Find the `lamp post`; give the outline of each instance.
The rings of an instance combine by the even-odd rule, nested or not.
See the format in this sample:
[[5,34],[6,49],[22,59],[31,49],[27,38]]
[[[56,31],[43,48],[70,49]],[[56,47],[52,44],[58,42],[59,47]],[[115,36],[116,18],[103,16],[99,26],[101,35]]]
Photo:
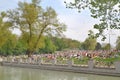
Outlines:
[[[111,35],[116,35],[112,33],[112,30],[109,30],[109,34],[108,32],[109,38],[109,44],[110,46],[111,44]],[[111,47],[109,46],[109,54],[111,50]]]

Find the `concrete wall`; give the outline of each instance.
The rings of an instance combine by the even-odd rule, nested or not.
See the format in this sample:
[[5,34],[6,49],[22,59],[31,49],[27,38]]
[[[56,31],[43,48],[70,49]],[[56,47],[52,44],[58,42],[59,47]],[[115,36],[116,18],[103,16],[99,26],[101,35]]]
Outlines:
[[116,62],[115,65],[116,68],[112,69],[113,68],[96,68],[94,67],[94,63],[91,59],[88,63],[88,67],[75,66],[71,65],[74,63],[70,60],[68,61],[68,65],[58,65],[54,64],[57,63],[53,60],[52,64],[43,64],[42,61],[39,61],[39,62],[35,64],[27,63],[22,63],[18,62],[20,63],[10,62],[2,62],[2,65],[5,66],[20,67],[24,68],[28,68],[43,69],[50,70],[65,71],[73,72],[86,73],[95,74],[104,75],[119,76],[120,78],[120,62]]
[[115,62],[115,68],[116,72],[120,73],[120,61],[116,61],[118,62]]

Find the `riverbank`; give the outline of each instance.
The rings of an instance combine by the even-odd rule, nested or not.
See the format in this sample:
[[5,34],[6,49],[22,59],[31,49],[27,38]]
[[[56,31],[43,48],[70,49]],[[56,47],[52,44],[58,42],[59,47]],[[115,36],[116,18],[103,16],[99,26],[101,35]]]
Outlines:
[[64,65],[60,65],[46,64],[32,64],[18,63],[12,62],[14,63],[10,62],[1,62],[1,65],[4,66],[16,67],[25,68],[31,68],[35,69],[48,70],[63,71],[71,72],[80,73],[94,74],[101,75],[112,76],[116,76],[120,77],[120,71],[115,69],[116,68],[97,68],[93,67],[93,68],[89,66],[84,67],[80,66],[76,66]]

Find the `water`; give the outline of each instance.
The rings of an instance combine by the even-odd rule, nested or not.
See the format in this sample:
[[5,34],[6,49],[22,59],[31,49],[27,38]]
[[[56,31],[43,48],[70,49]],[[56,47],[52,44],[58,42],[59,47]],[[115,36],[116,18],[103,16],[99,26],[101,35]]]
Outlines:
[[0,80],[120,80],[120,77],[105,76],[95,75],[87,74],[75,73],[67,72],[51,71],[46,70],[34,69],[21,68],[5,67],[1,67],[0,65]]

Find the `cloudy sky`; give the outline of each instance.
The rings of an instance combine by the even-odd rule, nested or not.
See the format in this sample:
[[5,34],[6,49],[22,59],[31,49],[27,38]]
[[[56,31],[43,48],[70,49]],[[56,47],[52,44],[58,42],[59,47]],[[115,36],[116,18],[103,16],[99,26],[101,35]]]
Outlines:
[[[42,5],[45,9],[45,7],[50,6],[55,9],[58,15],[58,17],[60,21],[65,23],[67,26],[67,30],[64,34],[66,35],[66,37],[81,41],[83,41],[87,38],[88,32],[88,30],[92,30],[96,32],[96,30],[94,30],[92,26],[96,23],[98,23],[98,20],[94,19],[90,17],[90,14],[88,10],[84,11],[83,11],[80,13],[76,12],[78,11],[76,10],[67,9],[65,6],[64,1],[71,2],[69,1],[74,1],[72,0],[42,0],[41,4],[39,5]],[[17,5],[18,1],[23,1],[30,2],[31,0],[0,0],[0,11],[4,11],[9,9],[13,9],[17,7]],[[113,44],[111,45],[115,45],[116,37],[117,39],[118,34],[120,34],[118,31],[112,31],[112,34],[115,34],[113,35],[111,35],[110,41]],[[104,42],[102,42],[100,38],[97,40],[102,43],[107,43],[108,41],[109,43],[109,41],[108,37]],[[18,33],[18,30],[14,31],[14,32]],[[106,35],[107,37],[109,36],[107,35]],[[106,34],[108,33],[107,31]]]

